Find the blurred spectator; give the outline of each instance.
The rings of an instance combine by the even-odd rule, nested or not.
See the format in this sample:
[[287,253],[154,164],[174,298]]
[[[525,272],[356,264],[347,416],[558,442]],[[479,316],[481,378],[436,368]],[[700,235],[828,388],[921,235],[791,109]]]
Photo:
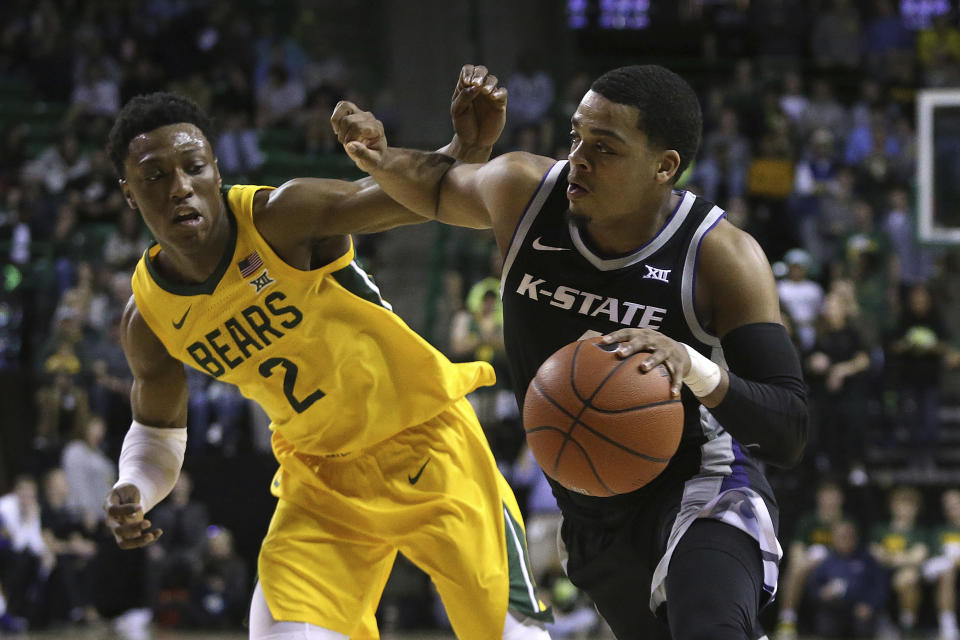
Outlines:
[[[321,87],[311,93],[305,113],[305,150],[312,154],[324,154],[333,152],[337,147],[337,139],[330,125],[330,119],[340,95],[328,87]],[[388,120],[383,123],[386,128],[389,121],[389,111],[387,111]],[[390,94],[381,92],[381,99]],[[379,119],[381,114],[378,110],[377,115]],[[380,104],[388,109],[388,105]]]
[[[851,132],[845,152],[845,162],[856,170],[862,183],[884,185],[904,174],[906,168],[901,161],[901,150],[898,139],[893,135],[884,110],[881,106],[874,106],[870,110],[868,123],[857,126]],[[870,193],[870,188],[864,188],[865,193]]]
[[932,17],[932,24],[920,33],[917,42],[917,55],[923,70],[925,83],[929,87],[950,87],[960,85],[960,31],[950,20],[954,17],[946,13]]
[[69,307],[64,307],[64,311],[58,314],[53,334],[44,348],[42,358],[42,371],[47,382],[37,390],[36,396],[38,408],[35,445],[39,449],[58,448],[64,439],[77,432],[90,414],[88,394],[81,384],[80,375],[86,367],[80,353],[81,327],[77,312]]
[[106,264],[116,269],[131,269],[136,263],[146,248],[148,243],[143,233],[143,227],[139,213],[135,210],[124,205],[120,211],[118,223],[107,236],[103,248],[103,257]]
[[152,511],[150,519],[154,527],[161,529],[164,533],[157,542],[147,547],[149,563],[148,579],[151,601],[167,609],[167,613],[158,612],[158,617],[170,624],[178,624],[188,613],[189,589],[201,573],[203,565],[203,555],[209,521],[206,506],[192,498],[192,478],[186,471],[182,471],[170,495]]
[[207,528],[202,560],[202,568],[191,589],[192,619],[193,624],[205,628],[220,628],[239,627],[249,608],[249,585],[246,565],[234,549],[232,532],[222,527],[211,526]]
[[98,61],[92,61],[83,69],[80,81],[75,85],[70,100],[70,109],[67,116],[68,121],[80,124],[88,122],[94,118],[112,118],[120,111],[120,89],[118,81],[110,76],[106,68]]
[[301,109],[305,106],[306,96],[302,82],[291,77],[284,67],[279,65],[270,68],[264,83],[257,91],[257,124],[258,128],[280,127],[293,128],[298,123]]
[[811,265],[811,255],[802,249],[795,248],[788,251],[783,260],[788,267],[787,277],[778,281],[778,291],[781,303],[786,307],[790,314],[796,331],[804,351],[812,349],[816,338],[815,321],[820,312],[824,294],[822,286],[808,278],[808,271]]
[[192,453],[208,453],[216,451],[225,457],[232,457],[237,451],[241,438],[247,412],[248,402],[233,385],[226,384],[188,367],[186,373],[190,394],[188,402],[188,450]]
[[856,186],[854,173],[848,168],[843,167],[838,170],[836,179],[832,184],[833,188],[818,198],[818,207],[815,227],[804,227],[804,245],[813,255],[819,265],[829,265],[838,255],[842,255],[842,244],[844,239],[853,229],[855,216],[854,209],[856,198]]
[[941,496],[941,502],[943,521],[933,529],[930,539],[931,556],[923,566],[924,577],[927,581],[936,583],[936,606],[938,614],[939,640],[960,640],[960,631],[957,624],[956,599],[958,568],[960,564],[960,489],[951,488],[944,491]]
[[100,416],[92,416],[87,419],[79,433],[64,447],[61,458],[61,466],[69,485],[68,506],[80,514],[87,529],[92,531],[103,519],[103,507],[104,497],[116,481],[116,463],[105,455],[103,445],[107,426]]
[[257,131],[253,127],[256,105],[251,86],[242,68],[235,64],[226,69],[222,83],[217,88],[214,95],[214,101],[219,119],[222,123],[220,134],[216,141],[217,158],[222,172],[228,176],[249,174],[258,170],[266,160],[260,148]]
[[100,149],[90,155],[90,171],[75,182],[74,186],[79,196],[77,205],[81,220],[85,223],[104,223],[111,224],[115,223],[119,212],[126,208],[122,193],[116,186],[116,177],[111,163],[105,151]]
[[56,559],[55,567],[49,578],[46,591],[46,621],[93,622],[99,617],[94,606],[95,565],[93,561],[96,554],[97,546],[93,537],[96,529],[87,526],[81,513],[70,508],[68,503],[71,490],[67,476],[61,468],[53,468],[44,475],[41,521],[44,543]]
[[851,285],[855,303],[859,311],[857,321],[866,343],[871,348],[882,344],[883,337],[890,330],[896,295],[896,265],[887,236],[875,226],[872,206],[862,200],[853,202],[854,227],[842,243],[842,251],[834,263],[834,282],[842,278]]
[[831,482],[823,482],[817,487],[815,511],[803,514],[798,520],[786,556],[787,563],[786,570],[781,579],[780,608],[775,640],[797,640],[797,611],[800,606],[808,576],[826,557],[833,543],[833,526],[843,518],[844,493],[840,486]]
[[[27,631],[29,624],[25,618],[11,614],[8,609],[8,603],[3,591],[3,587],[0,587],[0,632],[5,632],[13,634],[17,634]],[[0,530],[1,535],[3,530]]]
[[[450,352],[452,359],[460,361],[472,361],[477,360],[490,362],[498,372],[504,372],[506,365],[502,314],[496,287],[481,288],[475,285],[470,291],[481,291],[481,296],[468,297],[466,308],[457,311],[453,316],[450,337],[451,347]],[[483,388],[475,391],[468,396],[475,408],[481,424],[486,428],[492,427],[497,420],[497,388]]]
[[0,565],[3,575],[2,583],[8,598],[7,610],[11,615],[20,616],[32,621],[38,619],[42,605],[42,595],[45,583],[56,562],[55,555],[46,547],[41,530],[40,507],[37,496],[37,484],[31,476],[21,475],[15,480],[12,492],[0,497],[0,519],[10,545],[0,549]]
[[800,134],[802,138],[806,138],[810,133],[819,128],[824,128],[832,134],[835,140],[843,141],[846,137],[849,117],[847,111],[835,97],[832,85],[827,79],[820,77],[813,81],[812,88],[812,96],[805,112],[805,118],[801,126]]
[[257,22],[256,26],[260,32],[254,43],[255,59],[253,74],[253,85],[258,92],[268,83],[270,74],[279,67],[290,78],[301,78],[307,61],[307,57],[299,43],[287,33],[280,33],[277,24],[277,17],[271,15]]
[[810,47],[814,60],[819,67],[826,69],[841,68],[850,70],[855,68],[860,64],[861,52],[861,22],[859,12],[850,0],[833,0],[832,5],[828,10],[820,12],[813,25]]
[[25,182],[42,183],[49,193],[58,194],[62,192],[68,183],[78,180],[87,175],[91,168],[89,154],[83,153],[80,148],[78,139],[75,133],[69,131],[60,138],[57,144],[47,147],[33,160],[25,164],[21,173],[21,179]]
[[0,186],[15,182],[22,166],[27,161],[26,141],[30,126],[25,123],[13,123],[0,127]]
[[[769,115],[767,129],[760,141],[757,153],[750,163],[747,176],[747,184],[750,196],[758,198],[763,198],[775,203],[774,207],[779,210],[783,209],[783,202],[792,194],[795,171],[793,145],[791,138],[788,118],[779,110]],[[778,220],[778,226],[782,226],[782,220]]]
[[804,120],[809,103],[808,94],[804,91],[802,78],[798,71],[789,71],[784,75],[782,91],[779,104],[783,112],[788,118],[792,127],[797,128]]
[[913,213],[905,188],[896,187],[889,192],[889,209],[883,222],[883,228],[887,235],[897,262],[898,283],[907,288],[927,281],[933,274],[933,259],[928,249],[922,247],[917,243],[913,223]]
[[[315,37],[308,40],[308,57],[303,69],[302,75],[306,90],[312,92],[321,88],[331,88],[337,91],[341,91],[346,88],[350,70],[343,58],[333,47],[329,38],[323,37]],[[375,112],[380,118],[380,111]]]
[[896,66],[901,58],[912,56],[913,35],[898,14],[892,0],[877,0],[874,4],[874,14],[866,24],[864,35],[864,50],[867,69],[876,77],[882,79],[886,77],[889,65]]
[[113,425],[126,425],[130,419],[129,396],[132,386],[132,377],[120,343],[120,334],[121,312],[115,312],[107,330],[101,333],[98,340],[90,349],[90,372],[93,377],[89,393],[92,410]]
[[807,359],[810,389],[810,402],[813,406],[818,442],[830,464],[822,466],[849,474],[853,484],[862,485],[866,480],[863,453],[863,444],[866,438],[866,417],[864,409],[866,405],[865,373],[870,363],[868,349],[839,296],[833,293],[825,297],[818,321],[814,347]]
[[810,139],[809,149],[797,164],[794,180],[791,208],[794,218],[794,233],[796,238],[800,239],[805,247],[819,250],[819,221],[823,201],[838,188],[838,176],[841,165],[834,151],[834,136],[828,129],[820,128],[814,131]]
[[856,525],[850,520],[841,520],[832,526],[833,547],[812,574],[810,580],[811,597],[816,601],[815,629],[820,636],[828,638],[875,638],[878,614],[885,607],[887,594],[880,567],[870,554],[860,549]]
[[896,356],[901,426],[911,434],[910,441],[913,445],[913,465],[929,471],[934,468],[939,426],[941,368],[949,343],[945,328],[933,303],[929,290],[923,285],[916,285],[910,289],[890,344],[890,351]]
[[507,123],[512,129],[528,125],[539,127],[551,124],[549,119],[555,95],[553,81],[548,73],[539,66],[534,51],[526,50],[518,58],[516,68],[507,79],[506,84],[510,97],[507,107],[508,111]]
[[747,172],[750,160],[750,150],[749,141],[739,132],[736,112],[731,109],[724,109],[721,115],[718,129],[705,135],[700,159],[697,164],[693,180],[702,185],[704,198],[714,201],[745,196]]
[[[723,106],[733,110],[736,116],[735,123],[747,138],[751,141],[756,141],[762,133],[765,124],[763,99],[759,80],[760,76],[751,60],[747,58],[740,58],[735,63],[733,81],[729,86],[724,88]],[[720,111],[720,128],[724,128],[723,119],[726,115]],[[707,109],[707,116],[710,116],[711,109]],[[713,127],[705,127],[707,131]]]
[[137,57],[130,66],[125,69],[122,82],[120,88],[121,102],[125,104],[129,100],[138,95],[148,94],[159,90],[165,84],[161,69],[149,57]]
[[873,525],[870,537],[870,551],[879,564],[889,572],[888,581],[897,597],[899,626],[904,633],[911,633],[916,625],[921,602],[921,570],[928,553],[926,532],[919,527],[917,520],[922,504],[922,497],[918,490],[912,487],[897,487],[890,492],[889,499],[890,519],[888,523]]

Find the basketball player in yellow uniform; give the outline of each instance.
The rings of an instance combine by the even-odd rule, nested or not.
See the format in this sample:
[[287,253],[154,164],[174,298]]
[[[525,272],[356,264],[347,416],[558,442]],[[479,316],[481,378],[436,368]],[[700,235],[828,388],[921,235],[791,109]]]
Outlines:
[[[541,621],[550,617],[534,595],[521,516],[513,494],[499,472],[465,394],[495,381],[488,363],[452,364],[396,316],[355,260],[350,233],[374,231],[421,220],[386,197],[371,181],[296,179],[278,187],[223,186],[209,139],[209,120],[194,104],[178,96],[161,93],[135,98],[119,113],[108,144],[127,203],[140,212],[157,241],[136,265],[132,298],[123,314],[122,343],[134,376],[132,403],[134,421],[125,438],[119,462],[119,479],[105,505],[118,544],[125,549],[151,544],[160,534],[143,516],[171,490],[182,464],[186,439],[187,388],[183,363],[233,385],[264,408],[272,420],[272,447],[280,466],[271,485],[278,504],[261,549],[250,617],[250,638],[327,640],[378,638],[374,612],[398,550],[432,577],[460,639],[547,639]],[[503,127],[506,95],[485,68],[466,66],[461,73],[451,107],[457,135],[444,152],[463,158],[485,159]],[[375,139],[384,133],[369,113],[341,113],[357,135]]]

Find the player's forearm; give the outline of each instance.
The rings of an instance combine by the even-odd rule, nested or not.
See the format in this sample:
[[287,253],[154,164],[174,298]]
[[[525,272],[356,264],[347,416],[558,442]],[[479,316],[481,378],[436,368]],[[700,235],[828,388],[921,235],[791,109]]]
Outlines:
[[419,216],[430,219],[437,219],[440,190],[444,177],[457,160],[451,156],[437,152],[427,152],[397,148],[388,148],[382,152],[382,159],[376,166],[367,168],[371,176],[380,186],[383,191],[396,201]]
[[700,399],[729,433],[761,460],[780,466],[792,466],[800,460],[807,439],[807,420],[806,387],[803,381],[799,358],[782,325],[765,323],[743,326],[729,333],[723,340],[724,354],[731,371],[723,371],[721,381],[713,392]]

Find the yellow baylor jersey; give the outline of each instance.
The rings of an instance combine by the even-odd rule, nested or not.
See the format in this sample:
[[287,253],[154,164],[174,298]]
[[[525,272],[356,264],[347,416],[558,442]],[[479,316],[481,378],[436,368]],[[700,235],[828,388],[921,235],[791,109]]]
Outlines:
[[293,451],[318,456],[343,455],[384,440],[405,429],[428,421],[470,391],[495,382],[492,368],[486,363],[454,364],[412,330],[390,308],[366,273],[354,262],[353,244],[343,256],[324,266],[306,272],[292,267],[278,257],[253,225],[253,199],[256,191],[272,187],[238,185],[224,188],[232,236],[217,269],[205,283],[187,285],[171,283],[158,273],[152,262],[161,249],[157,244],[149,248],[136,266],[132,281],[134,297],[140,314],[173,357],[224,382],[236,385],[243,395],[261,404],[273,423],[275,451],[279,458]]

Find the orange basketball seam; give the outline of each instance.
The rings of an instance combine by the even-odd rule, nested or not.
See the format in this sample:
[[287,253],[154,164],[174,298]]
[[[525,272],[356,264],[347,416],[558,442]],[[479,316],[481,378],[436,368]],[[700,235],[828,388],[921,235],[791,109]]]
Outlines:
[[[597,437],[618,448],[630,454],[649,462],[666,463],[671,459],[654,457],[632,449],[615,440],[610,438],[567,410],[545,392],[538,380],[534,378],[533,383],[536,389],[546,400],[572,420],[571,429],[565,432],[565,445],[567,440],[575,442],[570,435],[573,426],[580,425]],[[561,428],[548,425],[543,425],[524,430],[528,433],[550,429],[563,432]],[[562,446],[555,462],[554,471],[555,475],[559,462],[559,458],[562,451]],[[652,404],[648,406],[656,406]]]
[[603,409],[591,404],[590,408],[599,413],[611,414],[622,413],[632,411],[641,410],[646,408],[660,406],[677,403],[683,401],[679,398],[673,398],[673,399],[649,403],[642,404],[631,407],[619,409]]
[[[629,355],[616,365],[601,381],[593,391],[589,398],[585,399],[581,397],[575,383],[575,375],[577,358],[581,347],[588,342],[584,341],[577,344],[570,365],[570,385],[578,399],[584,404],[577,416],[573,417],[574,421],[567,432],[563,443],[557,453],[557,461],[554,465],[559,466],[559,460],[567,444],[572,438],[572,433],[575,427],[579,424],[587,425],[580,420],[580,416],[589,408],[593,408],[592,401],[600,391],[607,381],[613,377],[621,367],[625,365],[636,353]],[[595,430],[590,429],[594,434],[603,438],[607,439]],[[546,398],[546,393],[541,392]]]
[[[598,483],[611,495],[616,495],[616,492],[609,488],[600,476],[597,469],[593,464],[592,460],[583,445],[576,441],[571,439],[571,442],[580,449],[590,469],[593,473]],[[557,470],[559,463],[559,454],[558,456],[557,465],[554,470],[554,473],[557,474]]]

